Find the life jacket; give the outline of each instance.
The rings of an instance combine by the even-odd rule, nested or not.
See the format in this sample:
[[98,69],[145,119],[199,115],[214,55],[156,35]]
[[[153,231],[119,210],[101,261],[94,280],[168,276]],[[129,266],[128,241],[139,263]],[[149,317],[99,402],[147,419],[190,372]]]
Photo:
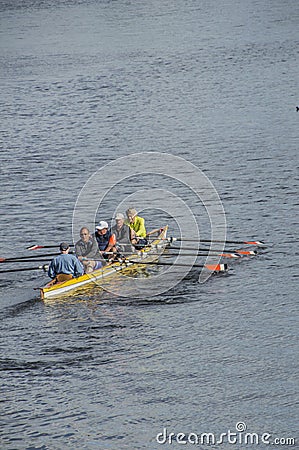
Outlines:
[[[95,233],[95,235],[98,245],[100,251],[104,251],[107,248],[108,244],[113,242],[113,233],[109,230],[106,231],[108,232],[104,235],[100,235],[97,233]],[[114,240],[115,242],[115,237]]]

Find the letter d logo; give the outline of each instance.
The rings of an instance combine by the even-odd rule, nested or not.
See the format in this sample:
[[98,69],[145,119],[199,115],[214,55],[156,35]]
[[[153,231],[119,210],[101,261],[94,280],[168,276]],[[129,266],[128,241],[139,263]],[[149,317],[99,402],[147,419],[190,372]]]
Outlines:
[[163,432],[157,434],[156,439],[156,441],[160,444],[165,444],[167,439],[167,429],[165,428],[164,427]]

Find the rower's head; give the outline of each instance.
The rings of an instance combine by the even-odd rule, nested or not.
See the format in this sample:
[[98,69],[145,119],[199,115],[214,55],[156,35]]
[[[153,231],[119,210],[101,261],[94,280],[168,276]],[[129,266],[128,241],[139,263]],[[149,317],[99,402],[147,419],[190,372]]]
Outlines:
[[127,217],[130,223],[134,223],[136,215],[137,215],[137,213],[136,209],[132,208],[129,208],[126,212]]
[[90,232],[88,228],[84,227],[82,227],[80,231],[80,237],[83,242],[88,242],[90,238]]
[[124,215],[121,213],[117,213],[115,217],[115,221],[116,221],[117,228],[121,228],[123,226],[124,222]]
[[64,254],[68,254],[70,249],[70,247],[68,243],[64,242],[63,241],[60,245],[60,252]]
[[100,221],[98,225],[96,227],[96,232],[100,235],[105,235],[107,233],[108,229],[108,223],[104,221]]

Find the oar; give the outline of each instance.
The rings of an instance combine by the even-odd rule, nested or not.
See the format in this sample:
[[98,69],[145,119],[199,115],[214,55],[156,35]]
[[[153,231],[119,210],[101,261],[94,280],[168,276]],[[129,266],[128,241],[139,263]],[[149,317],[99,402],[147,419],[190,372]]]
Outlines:
[[[210,254],[210,255],[214,255],[230,257],[235,257],[239,255],[249,255],[253,256],[258,254],[256,250],[232,250],[214,249],[210,251],[210,249],[208,248],[180,247],[172,246],[171,245],[170,250],[180,251],[193,251],[200,256],[204,256]],[[117,252],[104,252],[107,254],[113,254],[120,253],[123,255],[129,255],[133,253],[131,252],[122,252],[121,250]],[[141,251],[136,249],[136,252]],[[200,252],[201,252],[205,253],[201,255]],[[150,247],[154,247],[151,244]],[[147,251],[143,253],[147,254]],[[233,255],[231,256],[226,256],[228,255]],[[217,253],[220,252],[220,254]]]
[[[162,256],[168,255],[167,256],[204,256],[202,257],[209,256],[216,256],[230,258],[239,258],[242,256],[237,252],[218,253],[216,252],[208,252],[208,250],[204,251],[206,252],[198,252],[186,253],[183,251],[178,251],[175,253],[171,253],[171,252],[164,254],[152,252],[153,251],[147,252],[141,252],[141,255],[145,255]],[[132,252],[105,252],[106,254],[118,256],[123,256],[128,255],[128,256],[132,255]],[[83,258],[86,260],[96,260],[98,259],[92,258]],[[250,254],[255,255],[256,253],[251,251]],[[190,250],[194,250],[191,247]],[[249,255],[249,252],[245,252],[248,253]],[[179,247],[178,250],[180,250]]]
[[228,240],[216,240],[196,239],[182,238],[172,237],[168,237],[164,239],[162,239],[171,243],[174,242],[179,241],[177,242],[183,241],[188,242],[209,243],[209,244],[213,243],[232,244],[246,245],[263,246],[261,247],[266,246],[266,244],[260,241],[248,241]]
[[[47,248],[59,248],[59,245],[55,244],[57,245],[33,245],[25,248],[28,250],[35,250]],[[74,246],[73,244],[69,244],[71,248],[72,247]]]
[[[144,264],[165,265],[174,266],[191,267],[189,266],[200,268],[207,268],[208,270],[215,271],[226,271],[228,268],[227,264],[193,264],[175,263],[171,263],[159,261],[153,262],[138,260],[133,259],[124,257],[122,259],[120,255],[119,263],[124,263],[124,264],[128,263],[135,264]],[[150,253],[150,255],[155,256],[155,255],[163,257],[164,256],[159,253],[155,254],[154,253]],[[91,259],[87,258],[84,260],[102,261],[104,260],[96,259]],[[208,255],[204,255],[202,256],[206,256]]]
[[1,263],[11,264],[18,263],[24,263],[41,262],[48,262],[51,260],[48,258],[37,258],[37,257],[34,259],[19,259],[9,260],[1,261]]
[[[208,252],[181,252],[171,253],[173,252],[166,253],[160,254],[162,253],[155,253],[151,252],[148,254],[153,255],[161,255],[161,257],[168,256],[192,256],[196,257],[217,256],[227,258],[239,258],[242,256],[236,253],[222,253],[210,252],[206,251]],[[144,254],[146,255],[149,253],[145,252]]]
[[[0,258],[0,263],[7,262],[13,262],[22,260],[26,261],[27,259],[30,260],[30,259],[35,260],[33,259],[38,257],[37,256],[37,255],[32,255],[30,256],[25,256],[4,258]],[[50,253],[48,254],[44,254],[38,255],[39,257],[53,257],[58,255],[60,253]]]
[[[223,263],[219,264],[197,264],[171,263],[159,261],[151,261],[153,262],[148,261],[136,260],[129,258],[125,258],[121,261],[125,264],[126,263],[137,264],[148,265],[146,264],[153,265],[173,266],[188,267],[205,268],[211,271],[216,272],[224,272],[228,270],[228,265]],[[157,254],[161,256],[163,255],[159,254]]]
[[5,273],[14,272],[29,271],[42,269],[45,273],[47,270],[47,266],[45,265],[41,266],[35,267],[28,267],[16,269],[1,270],[0,273],[0,274]]
[[[224,250],[225,252],[243,255],[250,255],[252,256],[257,255],[257,251],[253,250]],[[179,247],[171,246],[170,249],[172,249],[180,251],[193,251],[191,250],[198,251],[209,252],[209,249],[207,248],[203,248],[183,247]],[[214,249],[213,249],[211,253],[220,252],[224,251],[219,249],[218,250]]]
[[264,242],[258,241],[247,241],[227,240],[212,240],[198,239],[178,238],[174,237],[170,237],[165,239],[170,242],[180,241],[193,242],[217,243],[232,244],[238,244],[242,245],[243,244],[248,245],[261,246],[265,246]]
[[[165,256],[192,256],[196,257],[217,256],[225,258],[240,258],[241,256],[240,254],[234,253],[219,253],[213,252],[207,253],[209,252],[204,253],[190,252],[178,252],[174,253],[168,252],[170,253],[165,253],[161,255],[162,257]],[[156,253],[150,253],[152,255]]]
[[166,262],[159,261],[157,262],[144,261],[140,261],[129,259],[126,261],[137,264],[152,265],[175,266],[186,267],[194,268],[192,267],[199,268],[205,268],[211,271],[216,272],[225,272],[229,269],[228,268],[227,264],[204,264],[206,265],[200,264],[194,264],[174,263],[174,264]]

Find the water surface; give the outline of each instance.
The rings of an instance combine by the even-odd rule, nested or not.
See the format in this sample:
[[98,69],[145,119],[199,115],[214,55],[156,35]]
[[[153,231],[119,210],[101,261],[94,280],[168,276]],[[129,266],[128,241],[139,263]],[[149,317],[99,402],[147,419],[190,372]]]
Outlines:
[[[5,257],[25,253],[25,247],[33,243],[58,243],[72,238],[72,216],[77,197],[89,177],[107,162],[137,152],[159,151],[182,157],[196,165],[214,183],[225,208],[229,239],[260,239],[269,245],[258,257],[231,263],[228,275],[213,277],[201,286],[193,276],[154,299],[112,295],[97,289],[44,304],[33,289],[47,281],[42,271],[0,275],[2,340],[1,345],[2,406],[3,416],[1,449],[160,449],[155,439],[165,426],[172,433],[219,433],[235,429],[236,422],[245,421],[248,432],[270,433],[273,438],[296,437],[298,418],[296,403],[298,363],[297,281],[298,187],[298,3],[294,1],[208,1],[89,1],[1,2],[0,42],[1,80],[1,251]],[[204,209],[194,201],[194,195],[186,187],[165,178],[137,177],[111,191],[101,218],[109,218],[122,197],[141,188],[163,188],[175,191],[196,214],[204,234],[208,235]],[[159,227],[162,213],[150,210],[144,215],[150,224]],[[169,222],[170,233],[177,232],[175,221]],[[231,448],[227,443],[212,448]]]

